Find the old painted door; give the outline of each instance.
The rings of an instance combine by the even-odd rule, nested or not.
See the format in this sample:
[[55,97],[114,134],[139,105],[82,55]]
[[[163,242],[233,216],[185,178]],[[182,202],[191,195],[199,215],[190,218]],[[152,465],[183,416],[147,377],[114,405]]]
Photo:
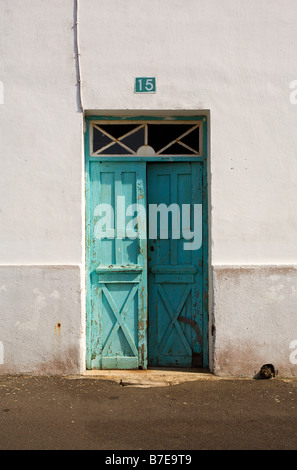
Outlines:
[[[202,335],[203,326],[202,303],[203,299],[202,290],[202,247],[201,242],[202,232],[202,164],[194,162],[184,163],[164,163],[148,164],[147,174],[148,200],[150,213],[149,224],[148,256],[149,294],[149,324],[148,328],[149,348],[149,365],[154,366],[197,367],[202,366]],[[168,211],[169,217],[169,229],[167,234],[162,227],[161,214],[158,218],[157,232],[150,230],[154,222],[152,216],[152,208],[163,204],[163,209],[171,207],[172,211]],[[194,233],[195,240],[190,241],[190,232]],[[190,228],[187,224],[187,215],[190,222]],[[166,211],[162,214],[165,218]]]
[[89,224],[87,228],[88,289],[87,310],[87,333],[88,337],[87,364],[88,369],[131,369],[147,367],[147,340],[146,336],[147,320],[147,288],[146,216],[145,211],[137,210],[146,207],[146,172],[145,163],[113,162],[103,162],[95,161],[89,163],[89,205],[87,217]]

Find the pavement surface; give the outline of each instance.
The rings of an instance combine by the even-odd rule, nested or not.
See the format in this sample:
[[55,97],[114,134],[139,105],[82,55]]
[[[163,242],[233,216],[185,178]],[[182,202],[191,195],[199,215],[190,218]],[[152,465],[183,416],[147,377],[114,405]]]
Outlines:
[[148,375],[141,375],[141,370],[139,375],[127,375],[127,381],[123,380],[123,376],[102,376],[58,377],[0,376],[0,450],[119,450],[244,450],[297,450],[297,380],[274,378],[267,380],[217,378],[206,374],[182,380],[165,380],[161,373],[148,383]]

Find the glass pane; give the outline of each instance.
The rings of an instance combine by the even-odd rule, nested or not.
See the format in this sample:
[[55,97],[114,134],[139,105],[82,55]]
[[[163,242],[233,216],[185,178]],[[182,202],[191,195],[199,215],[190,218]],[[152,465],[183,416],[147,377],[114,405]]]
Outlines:
[[107,125],[103,124],[105,125],[100,125],[101,128],[111,135],[115,139],[117,139],[134,129],[140,124],[134,125],[136,124],[109,124]]
[[[147,145],[153,148],[155,152],[161,155],[195,155],[199,153],[199,129],[195,123],[180,124],[170,123],[163,124],[157,123],[153,123],[143,124],[139,123],[119,124],[97,124],[93,128],[93,152],[102,155],[123,155],[136,154],[138,149],[147,143]],[[148,141],[145,143],[145,129],[147,128]],[[122,143],[126,148],[114,141],[116,140]],[[128,136],[123,137],[128,133]]]
[[123,139],[121,139],[121,141],[135,152],[137,152],[138,148],[144,145],[145,142],[144,137],[144,127],[143,127],[138,130],[139,131],[134,132],[130,135]]
[[[102,155],[124,155],[130,154],[132,153],[120,145],[116,143],[115,143],[108,148],[103,150],[102,153]],[[101,154],[101,152],[98,153]]]
[[182,142],[189,146],[197,153],[199,153],[199,128],[196,128],[187,135],[182,138],[181,141]]
[[112,141],[112,139],[111,139],[95,127],[93,127],[93,152],[96,152],[103,147],[111,143]]
[[[160,150],[171,142],[179,137],[193,126],[184,124],[164,124],[154,125],[150,124],[152,125],[148,125],[148,145],[154,148],[157,153]],[[171,153],[168,147],[168,152],[166,153]],[[182,151],[178,153],[183,153]]]
[[175,143],[169,147],[162,152],[160,152],[160,155],[166,154],[175,155],[194,155],[195,153],[195,152],[177,143]]

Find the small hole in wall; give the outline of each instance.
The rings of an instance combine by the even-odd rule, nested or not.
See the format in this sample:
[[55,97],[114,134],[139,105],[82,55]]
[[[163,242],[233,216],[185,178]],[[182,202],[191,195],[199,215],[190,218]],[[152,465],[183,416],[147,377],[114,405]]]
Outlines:
[[262,380],[265,379],[270,379],[274,377],[275,377],[276,373],[275,368],[273,364],[264,364],[261,368],[259,372],[254,376],[254,379]]

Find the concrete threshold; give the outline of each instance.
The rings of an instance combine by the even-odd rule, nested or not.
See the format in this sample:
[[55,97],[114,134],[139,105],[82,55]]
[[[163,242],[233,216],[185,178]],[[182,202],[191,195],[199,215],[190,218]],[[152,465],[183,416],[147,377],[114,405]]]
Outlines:
[[152,368],[145,370],[95,370],[85,371],[83,375],[84,378],[100,379],[104,380],[115,381],[121,386],[149,388],[150,387],[161,387],[175,385],[186,382],[201,380],[219,380],[220,378],[210,373],[210,372],[199,369],[181,369],[159,368]]

